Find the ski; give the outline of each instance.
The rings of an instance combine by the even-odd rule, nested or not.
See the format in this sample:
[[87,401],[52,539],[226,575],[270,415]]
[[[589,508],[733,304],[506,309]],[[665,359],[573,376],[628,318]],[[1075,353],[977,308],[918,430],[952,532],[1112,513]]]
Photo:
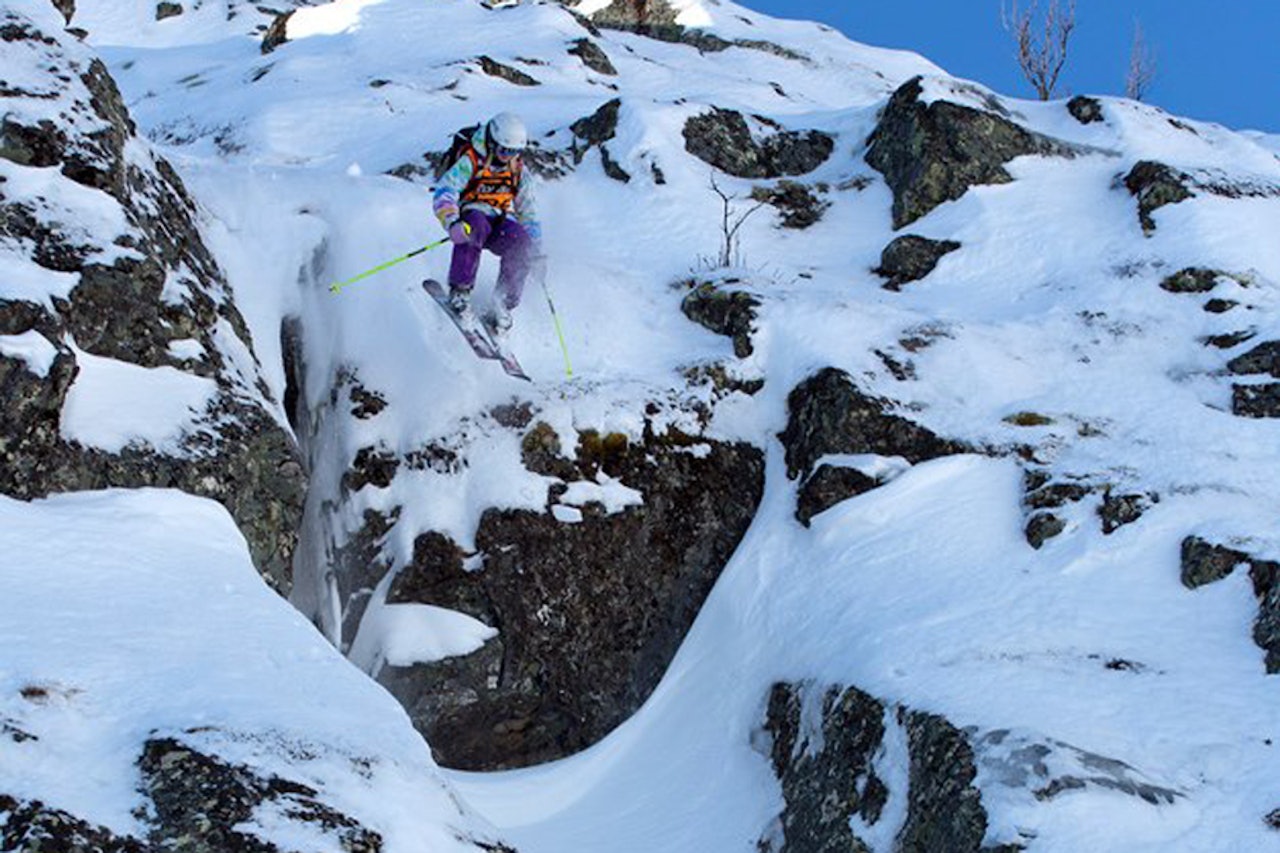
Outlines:
[[527,375],[513,353],[507,348],[506,343],[502,336],[498,333],[490,315],[486,315],[481,322],[492,345],[495,353],[495,357],[508,375],[527,381],[533,380]]
[[427,279],[422,282],[423,288],[448,316],[475,354],[482,359],[489,359],[498,361],[508,375],[527,381],[533,381],[523,370],[517,359],[504,344],[493,339],[483,324],[478,320],[468,323],[458,316],[449,303],[447,290],[441,283],[433,279]]

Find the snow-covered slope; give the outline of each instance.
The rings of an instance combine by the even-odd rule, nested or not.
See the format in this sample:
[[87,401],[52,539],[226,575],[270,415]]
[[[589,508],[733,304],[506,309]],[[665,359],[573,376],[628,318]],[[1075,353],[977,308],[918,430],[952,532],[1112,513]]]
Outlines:
[[[626,512],[638,489],[606,477],[569,487],[527,467],[526,433],[493,413],[523,409],[550,426],[570,455],[584,429],[631,439],[674,425],[700,442],[749,441],[766,455],[761,508],[657,689],[635,716],[586,752],[540,767],[495,774],[448,774],[461,795],[521,851],[804,851],[775,748],[783,731],[769,699],[778,684],[864,691],[882,704],[884,731],[871,764],[886,792],[879,809],[843,822],[870,850],[898,850],[921,811],[913,714],[939,715],[964,734],[986,818],[978,842],[1048,851],[1261,850],[1278,843],[1280,690],[1259,646],[1275,640],[1278,484],[1274,357],[1253,347],[1280,338],[1280,161],[1270,140],[1175,118],[1146,105],[1106,97],[1078,108],[1011,100],[947,76],[922,57],[859,45],[814,24],[773,20],[731,2],[677,2],[675,24],[705,29],[700,39],[591,28],[554,2],[491,10],[471,0],[339,0],[293,13],[286,43],[265,56],[241,24],[203,10],[131,29],[114,4],[80,0],[76,18],[117,79],[139,130],[173,161],[203,210],[205,238],[227,274],[273,399],[286,400],[312,476],[292,602],[370,673],[467,654],[504,627],[393,600],[391,589],[425,532],[440,532],[471,554],[486,510],[523,510],[573,524],[594,497],[602,514]],[[435,239],[426,154],[444,149],[450,131],[506,108],[526,117],[548,176],[541,193],[552,290],[573,368],[570,378],[541,290],[529,289],[512,340],[535,384],[524,386],[471,355],[416,284],[444,272],[448,257],[433,251],[334,295],[325,286]],[[863,158],[891,94],[923,74],[919,104],[960,104],[1056,141],[1058,154],[1020,157],[1007,164],[1009,181],[975,186],[895,231],[892,185]],[[783,228],[772,206],[745,219],[733,269],[716,269],[725,206],[745,214],[752,189],[775,190],[779,177],[732,178],[689,153],[688,121],[717,108],[743,114],[757,136],[819,130],[835,141],[829,158],[800,176],[821,217],[807,228]],[[917,461],[865,448],[822,450],[797,480],[780,435],[799,418],[795,387],[829,366],[891,411],[973,451]],[[398,741],[351,747],[384,756],[417,754],[401,717],[369,683],[319,648],[277,602],[259,645],[301,650],[289,677],[334,681],[334,713],[288,712],[291,732],[326,746],[368,729],[354,718],[375,713]],[[4,552],[32,554],[43,529],[90,536],[101,506],[146,519],[159,503],[184,518],[210,510],[192,499],[149,493],[61,499],[5,510],[26,520]],[[757,300],[748,354],[681,314],[690,278]],[[248,711],[157,679],[157,706],[128,714],[136,726],[182,727],[181,702],[217,705],[220,731],[246,725]],[[904,234],[957,243],[925,276],[885,290],[883,249]],[[823,464],[880,484],[798,523],[797,498]],[[1188,541],[1221,547],[1253,567],[1191,590]],[[61,658],[41,654],[60,628],[31,624],[18,683],[59,671]],[[823,752],[822,699],[804,701],[793,765]],[[333,568],[372,517],[382,520],[359,579]],[[600,141],[569,129],[616,98],[617,126]],[[376,775],[333,807],[363,818],[383,783]],[[84,817],[127,832],[129,806],[84,802]],[[1142,190],[1140,163],[1161,163],[1184,192]],[[52,775],[17,795],[83,804]],[[181,553],[182,529],[144,549],[162,566]],[[214,662],[199,644],[190,655],[217,676],[251,641]],[[694,384],[690,375],[723,367],[730,385]],[[233,609],[209,556],[209,596]],[[379,477],[351,478],[360,458],[384,461]],[[368,826],[402,827],[396,814],[368,812]],[[252,669],[246,695],[274,695]],[[402,778],[433,778],[425,755]],[[113,681],[105,664],[77,677]],[[579,14],[603,12],[610,3],[578,3]],[[584,61],[583,39],[608,61]],[[870,799],[864,772],[851,799]],[[40,734],[11,709],[14,729]]]

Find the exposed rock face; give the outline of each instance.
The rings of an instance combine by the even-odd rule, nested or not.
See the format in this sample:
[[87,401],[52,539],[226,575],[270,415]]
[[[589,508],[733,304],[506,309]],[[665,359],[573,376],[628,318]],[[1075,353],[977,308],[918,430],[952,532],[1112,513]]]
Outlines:
[[[778,830],[758,844],[765,853],[868,853],[872,848],[855,832],[855,827],[879,831],[889,797],[907,798],[906,819],[896,832],[894,850],[961,853],[981,851],[988,819],[973,781],[978,772],[966,736],[943,718],[888,706],[856,688],[830,687],[823,691],[812,683],[775,685],[771,692],[764,729],[772,738],[770,757],[782,786],[785,805]],[[905,748],[910,769],[907,790],[890,788],[896,780],[886,779],[880,761],[902,761],[902,756],[886,757],[886,749]],[[885,740],[890,727],[898,729],[897,748]]]
[[1181,270],[1165,278],[1160,284],[1161,288],[1172,293],[1203,293],[1211,291],[1217,284],[1219,278],[1228,275],[1218,270],[1194,267],[1189,267]]
[[1154,807],[1172,803],[1184,796],[1178,790],[1152,782],[1127,764],[1028,731],[959,729],[943,717],[888,704],[854,687],[805,683],[776,683],[770,692],[762,738],[781,785],[784,807],[774,827],[757,844],[762,853],[865,853],[873,849],[867,839],[877,838],[876,848],[925,853],[1017,853],[1033,836],[1010,838],[992,846],[984,846],[990,822],[982,794],[991,787],[1002,788],[1001,796],[1028,803],[1051,800],[1067,792],[1094,789],[1135,798]]
[[1145,234],[1150,235],[1157,227],[1151,214],[1158,208],[1168,204],[1175,204],[1194,196],[1190,188],[1191,180],[1188,176],[1166,165],[1153,161],[1139,161],[1123,179],[1126,187],[1137,200],[1139,219]]
[[[1237,384],[1233,386],[1233,413],[1240,416],[1258,418],[1280,418],[1280,383],[1262,383],[1258,384]],[[1265,375],[1280,380],[1280,341],[1267,341],[1257,345],[1247,352],[1230,360],[1226,366],[1231,373],[1242,376]]]
[[[622,169],[611,156],[605,144],[615,137],[621,103],[621,99],[614,99],[607,102],[590,116],[579,120],[570,125],[570,130],[575,137],[572,151],[575,163],[580,163],[586,152],[594,147],[599,148],[605,173],[610,177],[625,183],[629,181],[631,176]],[[578,139],[586,144],[582,147],[578,147]]]
[[1071,152],[1064,144],[1033,133],[996,114],[941,100],[926,104],[921,98],[924,89],[918,76],[903,84],[891,97],[868,141],[867,164],[883,174],[894,195],[892,211],[894,229],[905,227],[942,203],[960,198],[973,185],[1006,183],[1013,180],[1003,166],[1016,157],[1031,154],[1066,154]]
[[296,10],[291,9],[276,15],[263,37],[260,49],[262,54],[267,55],[288,42],[287,30],[289,21]]
[[487,56],[482,55],[477,59],[482,71],[486,74],[506,81],[518,86],[529,87],[541,85],[537,79],[517,69],[498,62]]
[[1105,121],[1101,103],[1096,99],[1085,96],[1075,96],[1068,101],[1067,108],[1071,115],[1082,124],[1087,124]]
[[733,341],[734,353],[739,359],[749,357],[753,352],[751,337],[756,320],[756,312],[761,303],[759,297],[745,290],[726,289],[720,282],[690,283],[691,289],[681,303],[681,310],[689,319],[716,333],[730,337]]
[[820,131],[812,130],[805,132],[785,131],[767,119],[754,117],[772,132],[760,141],[756,140],[746,119],[742,114],[732,110],[714,108],[709,112],[690,118],[683,129],[686,151],[711,165],[735,177],[772,179],[804,174],[814,170],[829,158],[834,148],[834,138]]
[[524,436],[525,463],[529,470],[572,483],[595,483],[603,475],[641,493],[644,502],[610,513],[601,503],[557,506],[567,487],[553,487],[548,513],[490,510],[484,514],[475,540],[484,562],[480,571],[465,571],[457,545],[436,533],[418,537],[413,562],[394,579],[390,601],[426,603],[461,611],[499,629],[500,635],[474,654],[429,665],[384,668],[379,679],[402,701],[444,765],[475,770],[520,766],[565,756],[597,741],[637,709],[657,683],[715,581],[752,520],[763,492],[763,454],[754,447],[693,438],[677,431],[655,434],[648,429],[638,442],[620,434],[581,433],[574,457],[563,456],[556,433],[539,423]]
[[1255,558],[1244,552],[1212,543],[1193,535],[1184,539],[1181,548],[1181,575],[1183,584],[1191,589],[1223,579],[1240,566],[1247,567],[1255,594],[1259,600],[1259,612],[1254,624],[1253,639],[1258,646],[1266,651],[1266,669],[1269,674],[1280,673],[1280,563]]
[[[0,220],[9,250],[28,260],[39,275],[64,274],[75,279],[65,298],[54,293],[46,303],[0,296],[0,334],[37,336],[54,355],[46,371],[0,352],[0,385],[7,391],[0,419],[7,431],[0,443],[0,492],[27,499],[62,490],[145,486],[176,487],[223,502],[242,527],[259,570],[273,587],[287,594],[306,477],[291,435],[276,422],[265,384],[255,370],[247,327],[231,300],[225,278],[202,241],[194,205],[178,176],[165,161],[152,157],[137,138],[119,93],[103,65],[62,34],[49,33],[8,9],[2,19],[8,61],[60,72],[29,76],[42,81],[34,90],[6,90],[0,156],[13,168],[56,168],[73,190],[68,197],[89,192],[103,196],[95,204],[118,211],[120,234],[89,234],[75,221],[76,211],[61,211],[36,199],[16,196],[0,182]],[[215,390],[206,407],[167,448],[135,443],[115,452],[84,445],[62,435],[63,408],[80,368],[69,340],[86,353],[146,368],[166,368],[213,381]],[[53,104],[60,114],[56,124],[45,119]]]
[[880,266],[873,272],[888,279],[883,287],[895,291],[900,290],[903,284],[921,279],[930,274],[943,256],[962,247],[959,242],[951,240],[933,240],[916,235],[903,235],[893,240],[882,252]]
[[244,831],[257,809],[269,805],[283,813],[289,821],[307,825],[327,836],[342,853],[378,853],[382,848],[382,836],[317,800],[317,791],[305,785],[273,776],[264,778],[247,767],[232,765],[168,738],[147,741],[138,765],[142,773],[143,788],[155,807],[150,839],[156,850],[178,848],[189,853],[220,853],[229,849],[246,853],[278,853],[280,848]]
[[801,503],[813,500],[804,493],[813,479],[810,475],[819,459],[828,454],[873,454],[890,457],[901,456],[912,464],[947,455],[971,452],[971,448],[959,443],[943,439],[916,423],[889,412],[889,403],[866,395],[859,390],[847,373],[835,368],[826,368],[798,385],[788,396],[789,421],[786,430],[778,436],[784,445],[788,476],[809,478],[802,487]]

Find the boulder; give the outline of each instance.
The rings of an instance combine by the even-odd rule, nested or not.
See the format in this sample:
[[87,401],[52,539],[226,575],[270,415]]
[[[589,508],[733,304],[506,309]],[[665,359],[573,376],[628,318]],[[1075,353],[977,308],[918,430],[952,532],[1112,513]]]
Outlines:
[[960,198],[973,185],[1008,183],[1012,178],[1003,166],[1014,158],[1031,154],[1069,154],[1072,150],[1062,143],[1028,131],[998,114],[942,100],[925,103],[921,77],[915,77],[903,84],[889,100],[867,142],[866,162],[883,175],[894,196],[892,213],[895,230],[917,220],[942,203]]
[[886,246],[882,253],[879,267],[872,271],[888,280],[884,285],[885,289],[897,291],[906,283],[922,279],[931,273],[943,256],[961,248],[961,243],[951,240],[933,240],[916,235],[903,235],[896,238]]
[[691,288],[682,301],[681,308],[686,317],[711,331],[732,338],[735,357],[748,358],[754,351],[751,339],[761,302],[758,296],[748,291],[728,288],[723,283],[711,281],[691,282],[687,285]]
[[788,476],[793,479],[809,474],[819,459],[828,454],[872,454],[903,457],[913,464],[930,459],[972,451],[967,445],[941,438],[920,425],[890,412],[890,402],[872,397],[860,391],[847,373],[835,368],[826,368],[800,383],[788,396],[788,426],[779,436],[784,448]]
[[1071,115],[1082,124],[1087,124],[1105,121],[1101,102],[1094,98],[1083,96],[1075,96],[1068,101],[1067,108]]
[[754,187],[750,196],[754,199],[766,203],[778,210],[781,215],[781,226],[790,229],[801,230],[817,223],[830,206],[830,202],[823,200],[819,194],[827,192],[827,185],[819,184],[813,189],[804,183],[788,180],[782,180],[772,187]]
[[1190,177],[1164,164],[1153,161],[1139,161],[1123,179],[1124,185],[1137,200],[1139,218],[1144,234],[1149,236],[1157,228],[1152,214],[1156,209],[1169,204],[1175,204],[1194,196],[1190,188],[1192,184]]
[[1280,418],[1280,383],[1264,383],[1249,385],[1237,384],[1233,386],[1232,411],[1235,415],[1253,418]]
[[683,130],[686,150],[712,166],[736,177],[773,179],[810,173],[828,159],[834,149],[835,139],[820,131],[784,131],[775,123],[757,116],[757,121],[773,131],[760,140],[756,139],[745,117],[736,111],[712,107],[711,111],[689,118]]

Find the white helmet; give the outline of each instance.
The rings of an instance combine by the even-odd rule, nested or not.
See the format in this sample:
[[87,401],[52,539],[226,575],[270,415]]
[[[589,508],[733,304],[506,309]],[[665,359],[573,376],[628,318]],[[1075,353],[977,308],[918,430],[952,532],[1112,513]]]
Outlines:
[[519,117],[509,112],[502,112],[490,119],[486,126],[487,142],[511,151],[521,151],[528,145],[528,135],[524,124]]

